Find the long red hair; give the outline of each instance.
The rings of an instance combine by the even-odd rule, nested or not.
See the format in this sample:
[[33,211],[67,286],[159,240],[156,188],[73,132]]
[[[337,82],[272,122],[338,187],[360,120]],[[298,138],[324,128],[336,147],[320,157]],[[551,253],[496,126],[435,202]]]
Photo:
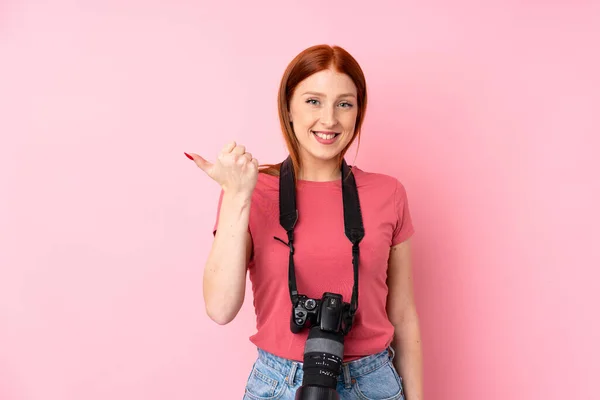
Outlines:
[[[351,78],[357,89],[357,114],[353,136],[349,143],[341,152],[338,157],[338,165],[340,165],[348,149],[357,138],[360,144],[360,133],[366,110],[367,100],[367,93],[365,77],[359,63],[346,50],[338,46],[316,45],[306,49],[297,55],[288,65],[281,80],[278,96],[278,111],[281,128],[294,168],[296,178],[302,166],[299,154],[299,144],[294,133],[289,117],[289,102],[298,84],[313,74],[333,67],[337,72],[346,74]],[[278,176],[281,163],[264,165],[260,172]]]

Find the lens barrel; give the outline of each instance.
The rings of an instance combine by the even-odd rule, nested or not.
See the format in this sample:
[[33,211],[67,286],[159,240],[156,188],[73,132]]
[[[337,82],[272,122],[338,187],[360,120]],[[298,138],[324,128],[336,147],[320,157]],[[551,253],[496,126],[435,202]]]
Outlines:
[[296,400],[335,400],[339,399],[336,389],[343,362],[344,340],[344,334],[322,331],[319,326],[314,326],[310,330],[305,346],[303,369],[303,378],[302,385],[298,390],[296,394]]

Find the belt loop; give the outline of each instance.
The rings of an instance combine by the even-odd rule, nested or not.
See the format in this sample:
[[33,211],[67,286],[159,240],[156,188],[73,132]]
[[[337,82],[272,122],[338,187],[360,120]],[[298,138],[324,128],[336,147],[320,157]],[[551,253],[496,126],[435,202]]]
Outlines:
[[395,356],[395,351],[391,345],[388,348],[388,353],[390,353],[389,358],[390,356],[390,361],[394,361],[393,360]]
[[295,378],[298,366],[298,363],[294,361],[291,366],[287,379],[288,383],[289,386],[293,387],[295,384]]
[[344,378],[345,388],[347,389],[351,389],[351,385],[352,383],[350,373],[349,365],[347,364],[343,364],[342,367]]

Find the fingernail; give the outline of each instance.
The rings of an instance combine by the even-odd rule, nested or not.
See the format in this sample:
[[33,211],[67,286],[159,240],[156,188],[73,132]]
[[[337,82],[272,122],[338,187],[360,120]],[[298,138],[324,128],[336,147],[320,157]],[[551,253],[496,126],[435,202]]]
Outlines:
[[185,155],[191,160],[193,160],[193,157],[187,153],[184,152]]

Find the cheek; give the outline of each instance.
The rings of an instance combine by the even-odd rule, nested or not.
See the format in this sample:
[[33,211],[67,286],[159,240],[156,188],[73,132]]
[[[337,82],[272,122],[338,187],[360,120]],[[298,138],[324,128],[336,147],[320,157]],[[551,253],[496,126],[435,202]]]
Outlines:
[[349,131],[354,129],[356,121],[357,113],[347,113],[347,114],[343,116],[340,120],[345,130],[349,130]]
[[298,129],[302,128],[307,129],[314,125],[318,118],[318,115],[309,111],[303,112],[298,112],[293,115],[294,126],[298,128]]

